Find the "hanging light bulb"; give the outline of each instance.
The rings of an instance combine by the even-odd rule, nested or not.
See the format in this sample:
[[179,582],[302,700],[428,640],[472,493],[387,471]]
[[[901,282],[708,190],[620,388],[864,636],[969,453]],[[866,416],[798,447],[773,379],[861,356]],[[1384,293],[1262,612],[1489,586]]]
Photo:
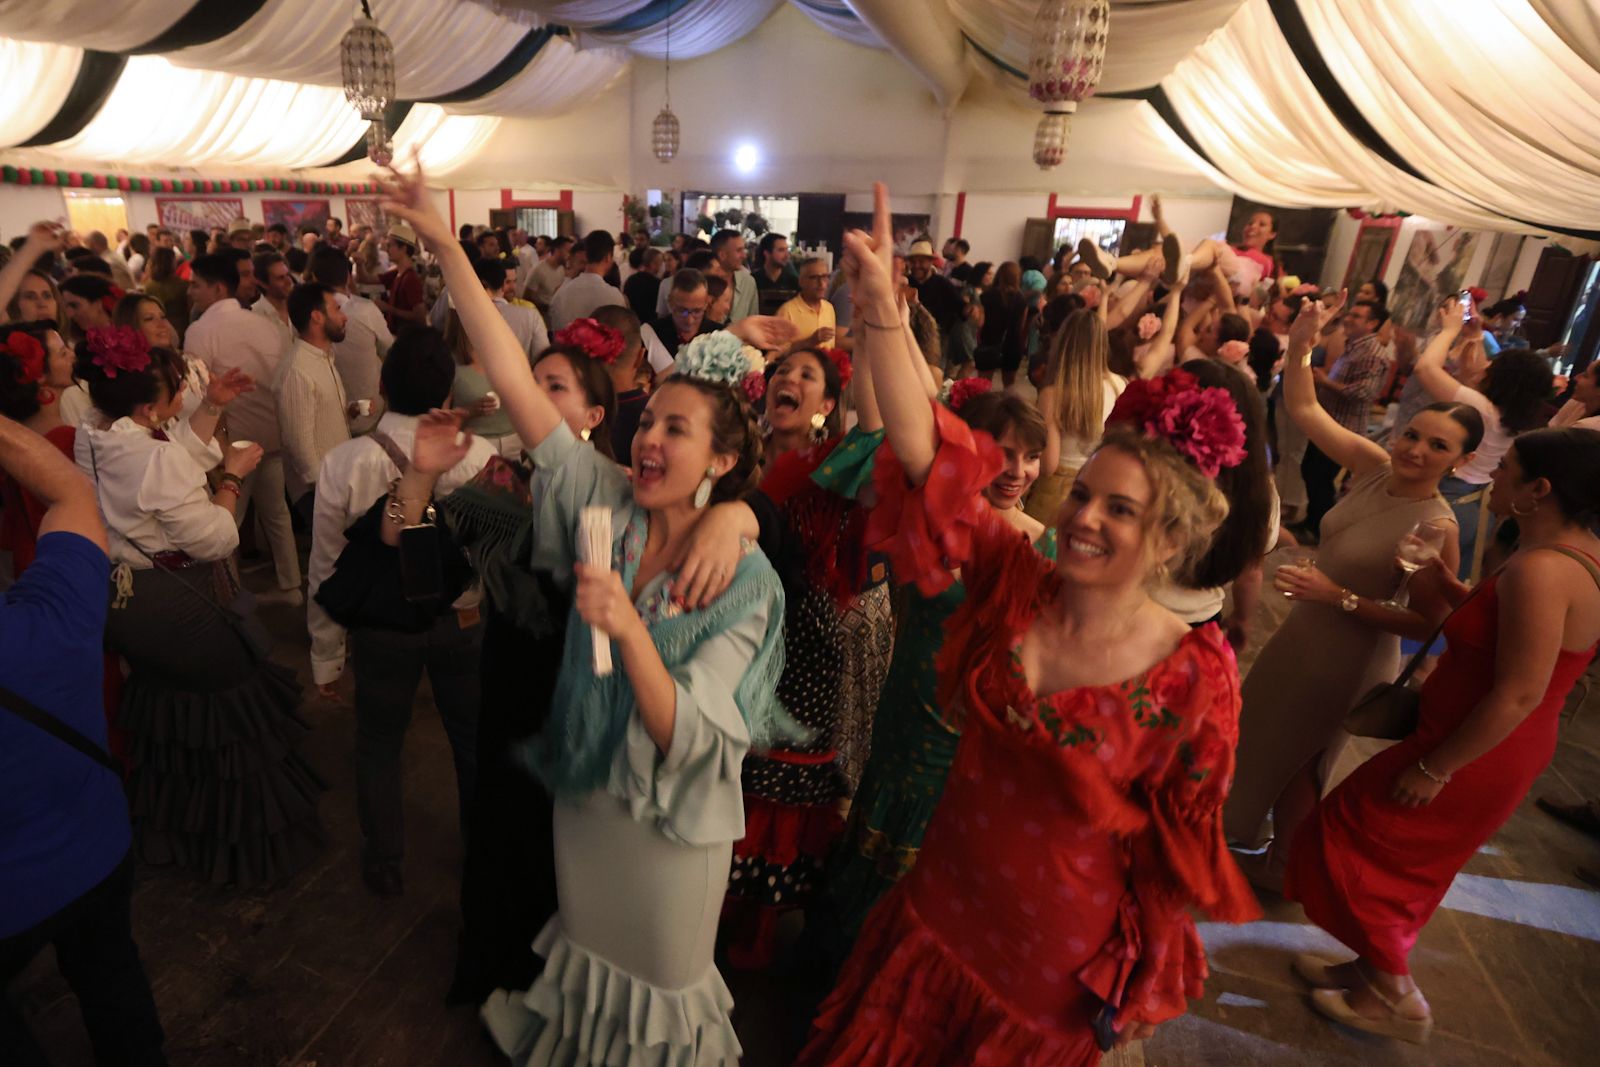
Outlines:
[[652,122],[652,147],[655,157],[663,163],[671,161],[677,153],[680,141],[680,123],[670,106],[670,44],[671,10],[669,6],[666,24],[665,71],[665,99],[662,109]]
[[1064,161],[1071,117],[1080,102],[1093,94],[1103,71],[1110,16],[1109,0],[1045,0],[1037,16],[1029,62],[1029,96],[1045,105],[1045,113],[1035,133],[1033,159],[1042,169],[1049,170]]
[[341,41],[341,77],[346,98],[356,109],[362,118],[373,124],[368,131],[368,155],[376,164],[385,165],[392,156],[392,146],[384,118],[385,109],[396,98],[393,45],[372,18],[367,0],[361,0],[361,12]]

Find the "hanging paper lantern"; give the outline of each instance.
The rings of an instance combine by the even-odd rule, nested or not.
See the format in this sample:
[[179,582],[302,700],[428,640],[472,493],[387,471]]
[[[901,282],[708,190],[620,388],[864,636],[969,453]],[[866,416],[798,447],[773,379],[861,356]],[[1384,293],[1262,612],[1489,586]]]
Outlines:
[[655,157],[662,162],[667,162],[673,159],[677,153],[680,141],[680,122],[668,105],[664,105],[661,111],[655,118],[652,125],[652,146]]
[[1041,169],[1051,169],[1064,159],[1070,119],[1080,102],[1093,94],[1103,71],[1110,16],[1110,0],[1045,0],[1036,18],[1029,61],[1029,96],[1045,105],[1046,112],[1035,134],[1034,159]]

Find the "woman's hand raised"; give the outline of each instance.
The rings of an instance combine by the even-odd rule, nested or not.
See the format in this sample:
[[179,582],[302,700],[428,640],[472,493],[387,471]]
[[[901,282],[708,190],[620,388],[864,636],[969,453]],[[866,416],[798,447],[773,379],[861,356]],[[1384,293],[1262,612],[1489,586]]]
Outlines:
[[858,230],[848,230],[844,235],[843,271],[852,286],[852,300],[855,307],[865,310],[870,309],[881,325],[889,325],[893,320],[900,280],[894,276],[893,264],[894,246],[888,191],[883,182],[874,182],[874,222],[871,234]]
[[1324,308],[1320,300],[1308,299],[1302,303],[1300,310],[1289,330],[1289,349],[1301,353],[1308,353],[1317,343],[1324,326],[1336,320],[1343,311],[1348,295],[1348,290],[1341,290],[1338,299],[1331,308]]
[[449,470],[466,458],[471,446],[472,435],[461,429],[464,412],[437,409],[418,419],[412,456],[412,467],[419,473],[436,475]]
[[388,168],[390,177],[378,179],[382,194],[381,206],[386,213],[409,223],[420,237],[435,249],[454,240],[450,227],[439,213],[428,190],[418,154],[413,150],[412,168],[409,174],[392,165]]

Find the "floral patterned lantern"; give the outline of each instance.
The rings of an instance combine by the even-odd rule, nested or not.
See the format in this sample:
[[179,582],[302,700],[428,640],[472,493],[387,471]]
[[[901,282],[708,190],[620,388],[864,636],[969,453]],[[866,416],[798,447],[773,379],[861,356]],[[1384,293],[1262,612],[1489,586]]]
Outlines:
[[372,18],[367,0],[361,0],[362,11],[341,41],[341,75],[346,98],[369,123],[368,156],[382,166],[393,152],[384,118],[384,111],[396,97],[393,45]]
[[1036,132],[1033,158],[1041,169],[1048,170],[1060,164],[1065,156],[1070,118],[1081,101],[1092,95],[1102,75],[1110,18],[1110,0],[1043,0],[1037,17],[1028,67],[1030,97],[1045,105],[1045,113]]

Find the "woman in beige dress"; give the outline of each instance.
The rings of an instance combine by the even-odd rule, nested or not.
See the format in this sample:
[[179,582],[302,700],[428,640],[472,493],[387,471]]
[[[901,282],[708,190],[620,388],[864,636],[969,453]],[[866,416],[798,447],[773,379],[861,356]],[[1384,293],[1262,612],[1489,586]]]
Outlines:
[[1267,813],[1274,813],[1274,844],[1258,882],[1275,886],[1294,830],[1318,799],[1318,757],[1336,740],[1341,722],[1354,703],[1376,684],[1393,680],[1399,670],[1400,636],[1427,639],[1435,622],[1412,610],[1395,610],[1380,604],[1395,592],[1399,578],[1394,562],[1397,548],[1416,523],[1436,523],[1448,527],[1440,557],[1453,568],[1459,555],[1451,510],[1438,492],[1439,481],[1467,459],[1482,437],[1482,418],[1468,404],[1438,403],[1419,411],[1387,449],[1341,426],[1317,403],[1309,355],[1321,328],[1342,310],[1342,300],[1331,309],[1307,301],[1292,327],[1283,378],[1286,411],[1310,440],[1349,472],[1346,494],[1326,517],[1315,567],[1280,567],[1274,584],[1295,606],[1264,649],[1244,682],[1236,779],[1224,810],[1228,839],[1251,847],[1263,841]]

